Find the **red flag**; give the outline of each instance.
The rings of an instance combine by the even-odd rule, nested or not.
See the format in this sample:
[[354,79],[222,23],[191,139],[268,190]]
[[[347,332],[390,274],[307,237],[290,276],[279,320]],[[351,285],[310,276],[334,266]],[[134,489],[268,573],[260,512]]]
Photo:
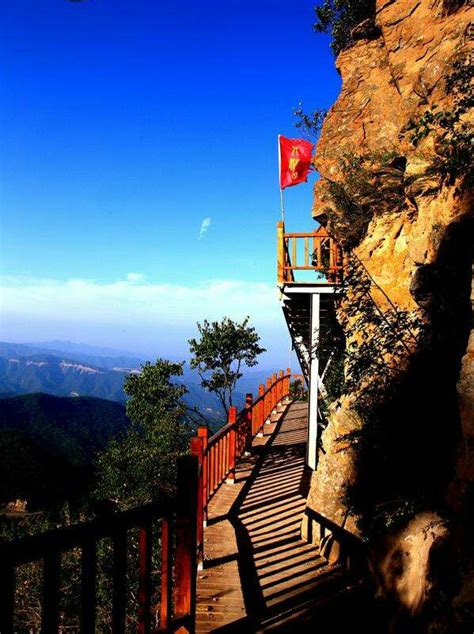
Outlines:
[[289,139],[279,135],[280,180],[280,188],[283,189],[307,181],[307,174],[311,167],[311,156],[313,144],[308,141],[300,139]]

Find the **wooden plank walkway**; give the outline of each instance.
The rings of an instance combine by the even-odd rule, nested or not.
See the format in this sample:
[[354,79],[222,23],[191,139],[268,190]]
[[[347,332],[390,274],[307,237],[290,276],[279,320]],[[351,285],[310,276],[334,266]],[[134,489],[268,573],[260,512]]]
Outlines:
[[205,530],[205,558],[204,569],[198,573],[196,632],[254,632],[276,630],[291,631],[290,623],[294,620],[302,622],[320,595],[346,588],[346,572],[340,566],[330,565],[321,557],[317,547],[300,540],[300,528],[309,482],[309,475],[305,467],[307,423],[307,403],[296,402],[283,409],[279,422],[265,425],[265,436],[254,441],[252,457],[238,466],[235,485],[224,484],[210,502],[208,526]]

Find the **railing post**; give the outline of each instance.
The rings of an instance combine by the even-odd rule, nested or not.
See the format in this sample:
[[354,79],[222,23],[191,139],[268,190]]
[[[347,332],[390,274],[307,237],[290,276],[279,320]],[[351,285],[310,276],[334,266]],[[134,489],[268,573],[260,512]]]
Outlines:
[[15,591],[15,569],[12,561],[5,557],[1,563],[0,578],[0,632],[3,634],[13,634],[14,630],[14,613]]
[[228,423],[233,425],[229,432],[228,455],[229,473],[227,479],[227,483],[232,484],[235,482],[235,475],[236,453],[236,445],[237,437],[236,428],[237,410],[235,406],[230,406],[228,414]]
[[112,631],[117,634],[125,632],[126,612],[127,580],[127,533],[126,528],[120,528],[113,538],[113,566],[112,575],[113,579],[112,598]]
[[197,562],[198,570],[202,570],[203,566],[203,528],[204,524],[203,509],[204,504],[203,497],[203,442],[201,437],[198,436],[191,438],[191,455],[197,457],[198,461],[198,483],[197,502],[196,525],[197,557]]
[[283,388],[284,374],[283,370],[280,370],[278,377],[278,381],[277,398],[279,404],[282,401],[283,397]]
[[277,402],[277,375],[275,372],[272,376],[272,382],[271,399],[271,403],[272,403],[271,407],[272,411],[275,409]]
[[59,604],[60,594],[59,590],[60,580],[60,566],[61,560],[60,553],[56,551],[52,551],[47,553],[44,558],[43,577],[43,597],[41,631],[48,634],[52,634],[59,631]]
[[202,501],[203,505],[203,523],[204,527],[207,526],[208,514],[209,486],[209,461],[207,451],[206,452],[209,436],[209,430],[207,426],[200,426],[198,429],[198,435],[202,440],[202,483],[203,497]]
[[177,479],[176,524],[175,585],[175,618],[178,631],[192,634],[195,629],[196,581],[196,523],[198,492],[198,460],[196,456],[183,456],[178,459]]
[[149,634],[151,627],[151,577],[152,555],[152,524],[151,519],[147,519],[139,529],[139,577],[138,598],[139,602],[137,630],[138,634]]
[[172,516],[162,518],[161,529],[161,590],[160,613],[160,630],[164,632],[169,632],[172,612],[172,590],[173,586],[172,551],[172,535],[173,525]]
[[271,412],[272,407],[271,406],[271,378],[267,378],[266,385],[266,387],[264,399],[264,422],[267,422],[267,420]]
[[291,373],[291,369],[289,368],[287,368],[286,373],[285,388],[285,392],[284,396],[287,397],[289,396],[290,391]]
[[245,452],[250,452],[252,443],[252,436],[253,414],[254,416],[253,407],[253,397],[252,393],[247,393],[245,403],[245,417],[244,440],[244,448]]
[[283,285],[285,282],[285,275],[284,264],[285,260],[284,237],[284,222],[280,220],[277,224],[277,281],[278,285]]
[[264,422],[264,398],[259,397],[263,397],[265,390],[264,384],[260,384],[258,391],[259,399],[258,408],[258,413],[254,431],[252,436],[254,436],[258,433]]
[[96,630],[96,619],[95,617],[96,611],[96,539],[92,536],[86,539],[82,545],[81,562],[81,601],[80,632],[86,634],[93,634]]

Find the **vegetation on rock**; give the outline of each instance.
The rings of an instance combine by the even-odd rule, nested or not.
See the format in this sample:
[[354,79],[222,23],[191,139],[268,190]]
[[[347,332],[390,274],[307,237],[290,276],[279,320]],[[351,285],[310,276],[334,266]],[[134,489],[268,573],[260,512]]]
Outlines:
[[293,115],[297,118],[297,122],[294,125],[303,135],[307,139],[311,141],[316,141],[318,138],[327,113],[327,111],[323,109],[316,109],[309,113],[306,113],[303,109],[303,104],[300,102],[297,108],[293,108]]
[[315,6],[316,21],[313,26],[315,31],[321,33],[329,33],[332,39],[331,44],[331,49],[336,56],[356,39],[361,36],[369,37],[377,32],[375,25],[375,0],[324,0],[324,4]]
[[474,133],[472,124],[466,117],[471,112],[474,105],[474,68],[470,56],[461,56],[453,63],[451,71],[445,81],[445,92],[453,97],[451,109],[441,108],[435,104],[428,109],[417,119],[411,119],[406,126],[405,131],[415,148],[427,137],[431,135],[435,137],[434,149],[435,153],[427,170],[427,174],[439,175],[442,184],[453,184],[457,179],[461,180],[461,185],[467,188],[473,185],[474,179]]

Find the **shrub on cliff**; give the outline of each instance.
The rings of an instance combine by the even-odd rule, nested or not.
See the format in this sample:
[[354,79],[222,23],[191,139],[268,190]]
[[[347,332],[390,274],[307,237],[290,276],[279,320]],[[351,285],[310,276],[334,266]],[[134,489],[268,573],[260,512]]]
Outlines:
[[376,33],[375,20],[375,0],[325,0],[323,4],[315,6],[316,21],[313,26],[315,32],[326,33],[332,36],[331,49],[336,56],[345,48],[361,37],[369,37]]
[[474,78],[474,69],[470,56],[462,55],[453,64],[450,72],[445,81],[445,93],[454,97],[450,109],[441,109],[438,105],[434,104],[417,119],[410,119],[404,131],[409,134],[409,139],[415,148],[427,137],[431,135],[435,136],[434,147],[436,153],[426,173],[440,176],[442,183],[452,184],[457,180],[462,187],[471,187],[474,180],[474,135],[472,123],[469,116],[474,106],[473,88]]

